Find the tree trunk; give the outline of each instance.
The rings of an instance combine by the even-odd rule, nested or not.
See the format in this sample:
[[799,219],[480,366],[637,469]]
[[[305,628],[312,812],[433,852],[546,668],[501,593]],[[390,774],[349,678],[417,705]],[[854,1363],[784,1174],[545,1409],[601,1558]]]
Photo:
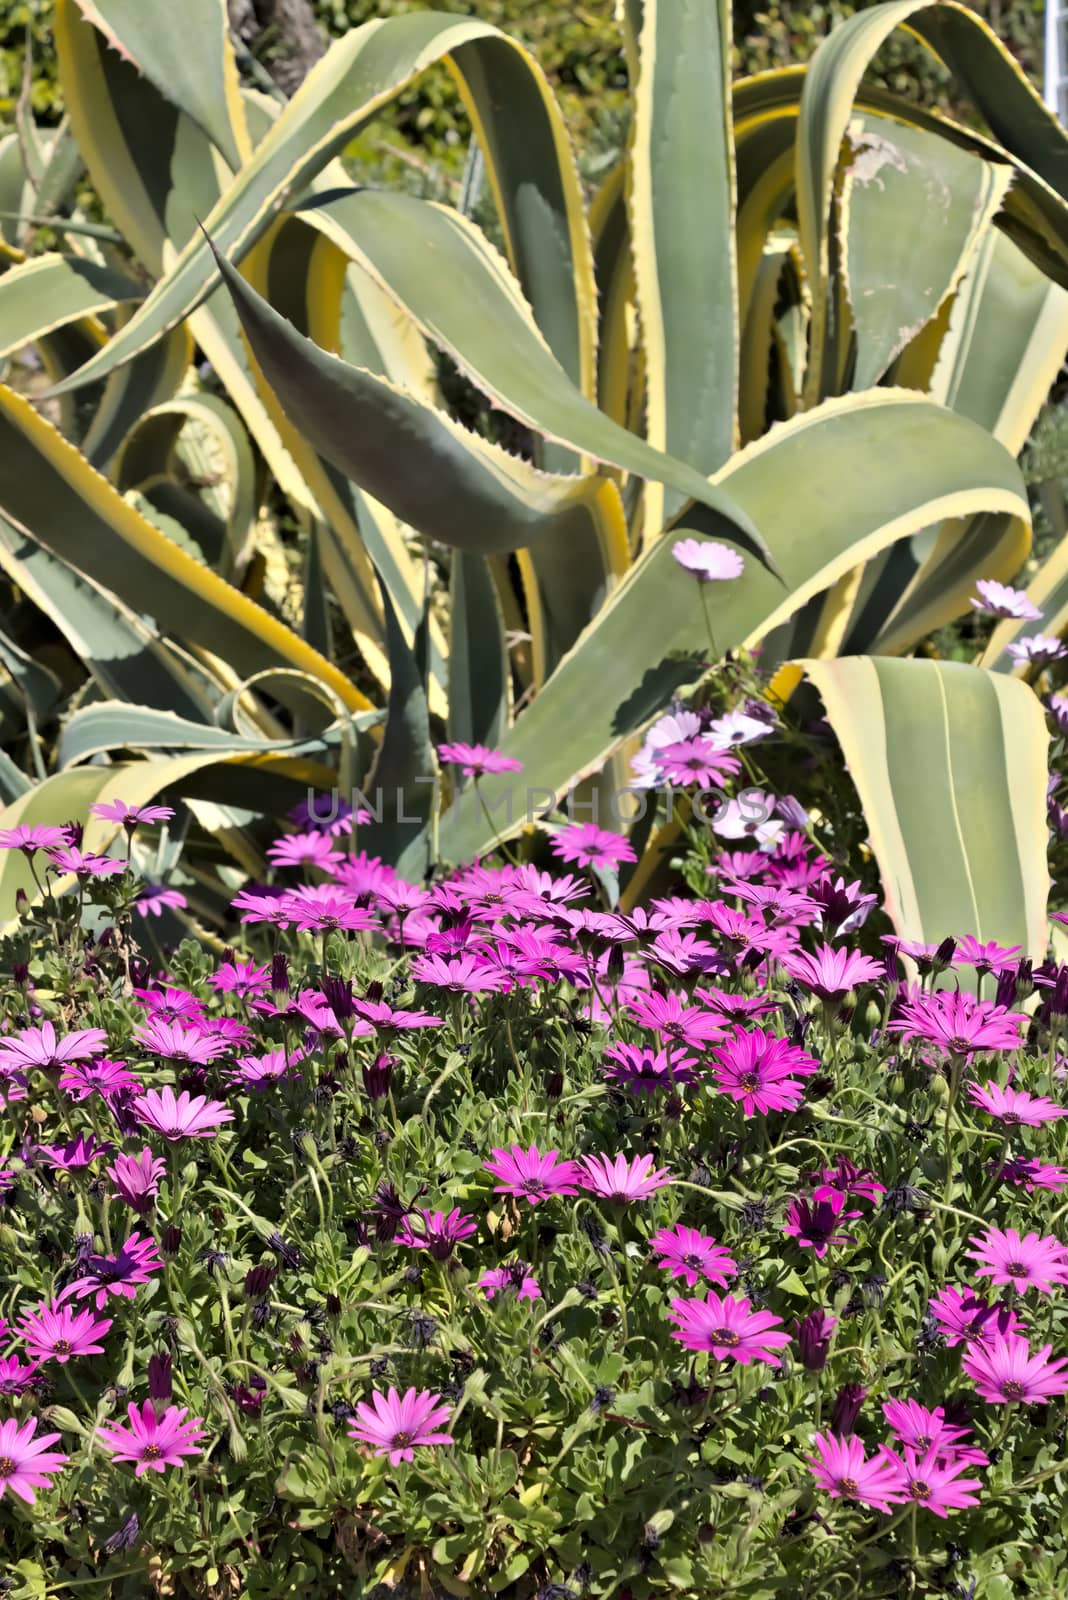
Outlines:
[[315,63],[324,53],[324,43],[309,0],[227,0],[231,29],[264,66],[286,95],[292,95]]

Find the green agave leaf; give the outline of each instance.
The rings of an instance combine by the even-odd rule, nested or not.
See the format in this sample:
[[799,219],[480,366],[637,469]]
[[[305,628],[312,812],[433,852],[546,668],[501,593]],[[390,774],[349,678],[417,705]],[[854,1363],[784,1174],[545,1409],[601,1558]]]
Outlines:
[[[851,126],[852,157],[845,171],[840,208],[840,234],[844,242],[846,284],[854,323],[857,352],[851,388],[864,389],[876,383],[893,360],[920,331],[959,284],[1008,189],[1013,169],[978,159],[947,140],[904,125],[887,126],[881,119],[865,118]],[[925,227],[916,230],[913,222],[922,214]]]
[[511,675],[506,639],[493,576],[486,558],[457,551],[453,557],[450,590],[450,624],[448,734],[450,741],[480,743],[495,750],[510,721]]
[[[348,250],[415,319],[433,341],[448,351],[476,385],[498,405],[550,439],[638,475],[671,484],[682,496],[703,499],[712,493],[703,474],[653,448],[597,410],[569,378],[542,337],[514,279],[478,230],[455,210],[403,195],[365,189],[300,207],[300,216],[325,230],[339,247]],[[454,292],[457,281],[466,285],[464,294]],[[249,333],[245,310],[238,302]]]
[[296,758],[310,756],[328,763],[336,759],[338,739],[327,734],[307,739],[275,740],[252,738],[148,706],[110,700],[87,707],[67,719],[59,742],[58,763],[61,771],[102,753],[126,750],[136,751],[179,750],[214,752],[221,756],[235,754],[282,755]]
[[0,358],[71,322],[109,310],[118,304],[143,299],[146,286],[117,271],[80,257],[46,253],[11,268],[0,277]]
[[[413,527],[448,544],[487,553],[530,545],[552,516],[564,516],[578,530],[592,501],[609,486],[595,477],[563,478],[538,473],[462,428],[415,397],[364,371],[347,365],[296,333],[220,256],[219,265],[259,365],[280,402],[315,448]],[[667,461],[665,474],[673,482],[691,487],[694,497],[719,509],[723,521],[735,524],[734,538],[765,560],[763,541],[748,518],[720,491],[691,470]],[[619,428],[622,441],[615,455],[655,473],[665,459]],[[615,428],[573,391],[574,411]],[[399,460],[410,460],[417,449],[427,470],[405,475]],[[549,379],[566,378],[543,345]],[[472,294],[444,296],[455,302],[478,298]]]
[[217,687],[198,664],[161,640],[152,627],[99,589],[94,583],[0,517],[0,568],[55,625],[103,695],[154,704],[193,719],[208,716],[218,694]]
[[863,657],[799,663],[818,689],[864,807],[872,847],[880,868],[888,913],[901,937],[935,944],[952,931],[973,930],[977,939],[1022,946],[1026,957],[1038,961],[1045,957],[1047,937],[1046,793],[1048,736],[1043,708],[1026,684],[959,663]]
[[[829,402],[784,424],[734,458],[719,480],[771,535],[786,581],[786,596],[771,575],[751,560],[736,583],[709,586],[708,602],[714,636],[720,651],[756,642],[815,595],[880,550],[943,517],[993,509],[1026,519],[1027,494],[1014,459],[978,426],[910,392],[879,389]],[[523,780],[485,780],[481,787],[500,822],[513,795],[513,825],[524,822],[526,786],[537,787],[539,808],[601,765],[609,753],[660,711],[681,685],[698,677],[709,642],[695,584],[672,559],[670,539],[663,539],[643,556],[501,745],[504,752],[524,762]],[[453,808],[442,820],[440,846],[445,859],[466,860],[493,842],[485,821],[470,804]],[[678,519],[677,530],[720,537],[724,528],[708,509],[693,506]]]
[[[206,229],[226,256],[239,260],[269,226],[281,204],[305,189],[311,179],[343,150],[360,128],[425,68],[445,58],[456,75],[486,153],[512,259],[536,309],[539,324],[568,373],[589,393],[594,381],[595,290],[580,187],[562,119],[539,69],[521,47],[489,25],[429,12],[371,21],[337,41],[311,72],[210,214],[203,213]],[[193,238],[150,296],[142,314],[119,332],[102,355],[74,379],[78,385],[115,368],[190,313],[210,286],[215,275],[206,242]]]
[[[299,423],[305,438],[325,457],[413,528],[454,548],[486,554],[529,546],[544,532],[553,531],[577,540],[596,538],[599,499],[615,487],[593,476],[561,477],[541,473],[466,430],[419,399],[371,373],[349,365],[298,334],[224,260],[219,264],[240,313],[253,351],[282,408]],[[416,456],[424,466],[414,474],[409,464]]]
[[187,325],[183,324],[166,335],[150,349],[110,376],[81,445],[82,452],[99,471],[109,471],[114,457],[135,425],[156,407],[171,399],[185,379],[193,357],[193,342]]
[[251,152],[237,72],[230,41],[227,11],[224,0],[182,0],[181,5],[153,5],[141,0],[75,0],[84,18],[100,30],[110,47],[135,65],[165,98],[199,125],[236,171]]
[[[366,709],[367,701],[345,676],[244,595],[196,563],[145,521],[25,400],[0,385],[0,512],[20,531],[115,594],[135,610],[175,622],[186,639],[224,658],[239,672],[247,673],[282,664],[301,668],[331,688],[350,709]],[[300,705],[307,710],[307,696],[300,695]]]
[[[700,0],[687,6],[675,0],[645,0],[639,42],[639,72],[629,153],[629,203],[632,219],[636,288],[646,366],[646,437],[653,446],[707,474],[719,469],[735,446],[738,352],[737,271],[735,240],[734,149],[730,91],[731,7],[727,0]],[[647,533],[656,533],[681,502],[679,492],[664,495],[647,492]]]

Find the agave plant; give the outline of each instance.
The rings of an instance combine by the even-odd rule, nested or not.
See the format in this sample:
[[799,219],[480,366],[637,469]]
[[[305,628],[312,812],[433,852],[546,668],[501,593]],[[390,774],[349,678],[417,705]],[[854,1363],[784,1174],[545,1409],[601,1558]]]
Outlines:
[[[1068,139],[985,24],[953,0],[893,0],[840,26],[809,65],[730,84],[727,0],[688,6],[625,0],[620,24],[634,95],[629,147],[587,208],[562,117],[533,58],[489,25],[428,11],[366,24],[335,44],[284,108],[239,87],[221,1],[57,0],[56,37],[72,141],[124,249],[68,214],[69,251],[16,260],[0,280],[0,351],[36,341],[54,378],[63,432],[12,392],[0,392],[0,565],[62,628],[91,673],[90,701],[65,716],[55,776],[10,809],[65,815],[73,782],[186,787],[205,822],[248,857],[242,822],[292,783],[366,777],[407,797],[413,822],[376,829],[373,845],[412,873],[486,849],[500,826],[507,779],[483,786],[491,819],[468,805],[431,815],[432,729],[500,745],[550,801],[600,772],[699,669],[707,623],[670,551],[677,534],[726,540],[745,555],[744,575],[709,601],[720,648],[761,643],[785,695],[806,670],[822,694],[865,806],[893,917],[913,937],[964,926],[1039,950],[1045,945],[1045,719],[1032,691],[1009,674],[907,657],[927,632],[965,611],[976,577],[1011,578],[1030,549],[1028,501],[1016,459],[1068,345]],[[456,78],[483,155],[504,253],[461,210],[354,186],[339,158],[355,134],[420,72],[443,60]],[[950,66],[994,138],[863,86],[864,67],[891,30],[906,23]],[[263,561],[249,560],[258,504],[252,442],[292,509],[307,546],[303,637],[254,601]],[[428,350],[440,351],[534,442],[523,459],[453,421],[442,407]],[[451,554],[450,626],[429,612],[419,539]],[[103,753],[166,755],[132,770],[83,766]],[[350,636],[329,648],[324,593],[331,593]],[[227,487],[212,503],[195,463],[198,450]],[[211,368],[210,393],[188,373],[192,341]],[[529,653],[508,651],[514,632],[530,634]],[[360,685],[335,662],[358,657]]]

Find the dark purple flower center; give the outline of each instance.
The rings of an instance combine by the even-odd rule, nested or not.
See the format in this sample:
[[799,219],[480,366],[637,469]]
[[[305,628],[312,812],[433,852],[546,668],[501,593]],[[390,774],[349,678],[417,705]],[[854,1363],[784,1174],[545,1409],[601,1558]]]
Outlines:
[[909,1487],[909,1492],[912,1498],[919,1501],[926,1501],[930,1499],[932,1491],[930,1486],[924,1480],[911,1480]]
[[1025,1396],[1025,1386],[1017,1380],[1007,1380],[1001,1384],[1001,1393],[1006,1400],[1017,1401],[1022,1400]]
[[523,1179],[519,1186],[521,1192],[525,1194],[542,1195],[546,1194],[546,1186],[543,1180],[537,1177],[529,1177]]
[[1008,1112],[1003,1114],[1001,1119],[1004,1125],[1009,1126],[1013,1126],[1020,1125],[1021,1121],[1020,1116],[1012,1112]]
[[738,1086],[742,1089],[748,1092],[754,1091],[758,1088],[759,1082],[759,1077],[757,1073],[753,1072],[747,1072],[739,1076],[738,1081]]
[[155,1461],[161,1458],[163,1454],[161,1447],[155,1444],[148,1444],[143,1447],[140,1457],[141,1461]]
[[854,1498],[858,1495],[859,1485],[856,1479],[849,1477],[845,1477],[837,1480],[837,1486],[840,1493],[845,1497]]
[[687,1267],[695,1271],[701,1271],[703,1263],[701,1256],[696,1253],[691,1253],[682,1257],[682,1263]]
[[409,1447],[413,1443],[414,1435],[411,1433],[403,1430],[398,1432],[393,1436],[392,1443],[392,1447],[397,1449]]
[[1026,1278],[1029,1274],[1029,1269],[1025,1264],[1018,1262],[1011,1262],[1006,1265],[1005,1270],[1008,1275],[1014,1278]]
[[949,1038],[947,1042],[949,1048],[951,1052],[962,1054],[966,1054],[971,1047],[971,1040],[963,1036],[957,1035]]
[[54,1341],[52,1348],[53,1354],[58,1355],[70,1355],[72,1350],[72,1346],[70,1341],[66,1339],[59,1339]]
[[930,1449],[933,1442],[930,1437],[923,1435],[918,1435],[914,1441],[914,1447],[918,1453],[925,1453]]
[[740,1335],[734,1330],[723,1326],[712,1330],[709,1337],[713,1345],[719,1346],[730,1349],[736,1348],[741,1342]]
[[0,1478],[5,1478],[9,1477],[15,1473],[16,1469],[15,1463],[11,1457],[0,1457]]

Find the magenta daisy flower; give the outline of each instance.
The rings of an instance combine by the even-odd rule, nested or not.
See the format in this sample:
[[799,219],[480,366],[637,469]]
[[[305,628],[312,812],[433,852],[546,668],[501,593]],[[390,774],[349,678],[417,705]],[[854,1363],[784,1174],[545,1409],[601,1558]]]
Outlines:
[[169,1061],[194,1066],[205,1066],[229,1052],[227,1043],[206,1033],[202,1024],[185,1027],[178,1023],[167,1022],[155,1015],[134,1030],[134,1039],[144,1053]]
[[972,1491],[981,1488],[981,1480],[961,1477],[970,1468],[968,1461],[940,1461],[940,1453],[936,1445],[922,1455],[906,1446],[901,1455],[882,1444],[879,1452],[896,1473],[898,1479],[890,1497],[900,1502],[914,1502],[944,1519],[950,1510],[966,1509],[979,1503]]
[[670,1335],[690,1350],[710,1352],[717,1361],[730,1357],[743,1366],[757,1361],[777,1367],[782,1363],[773,1351],[789,1346],[791,1336],[782,1329],[781,1319],[766,1311],[753,1311],[750,1300],[709,1292],[704,1299],[673,1299],[668,1319],[679,1324]]
[[183,1458],[202,1454],[201,1440],[206,1430],[203,1419],[193,1418],[187,1421],[187,1407],[168,1406],[158,1415],[155,1403],[149,1397],[140,1408],[132,1402],[127,1407],[128,1424],[97,1425],[96,1436],[115,1461],[135,1463],[135,1476],[139,1478],[147,1471],[163,1472],[167,1466],[183,1466]]
[[839,1156],[834,1167],[821,1169],[812,1179],[813,1190],[812,1199],[817,1202],[829,1199],[833,1193],[862,1198],[875,1203],[879,1195],[885,1193],[885,1187],[870,1170],[857,1167],[844,1156]]
[[99,1142],[94,1134],[82,1134],[62,1145],[43,1145],[36,1147],[35,1155],[48,1164],[58,1169],[72,1171],[87,1167],[97,1160],[113,1151],[114,1145]]
[[12,849],[19,850],[30,857],[39,850],[62,846],[67,840],[67,829],[58,826],[19,824],[11,829],[0,830],[0,849]]
[[473,993],[499,991],[506,986],[507,980],[500,971],[474,954],[462,954],[451,958],[443,955],[431,954],[418,957],[412,962],[412,975],[419,981],[453,993]]
[[152,1129],[171,1141],[192,1137],[197,1138],[213,1137],[220,1125],[232,1120],[234,1113],[222,1103],[183,1091],[176,1097],[172,1088],[168,1086],[159,1091],[153,1089],[134,1097],[132,1103],[134,1111],[143,1125]]
[[626,1204],[636,1200],[649,1198],[655,1190],[672,1182],[672,1178],[666,1169],[653,1169],[653,1156],[647,1155],[632,1158],[630,1162],[621,1154],[614,1157],[603,1154],[599,1156],[584,1156],[580,1158],[581,1175],[578,1180],[581,1187],[617,1204]]
[[905,1038],[928,1044],[948,1053],[969,1056],[976,1051],[997,1051],[1018,1049],[1021,1043],[1021,1027],[1028,1019],[991,1002],[977,999],[969,994],[944,991],[930,993],[915,993],[901,1006],[897,1015],[888,1025],[890,1031],[899,1032]]
[[34,1438],[38,1419],[33,1416],[20,1425],[15,1418],[6,1419],[0,1427],[0,1498],[8,1489],[28,1504],[36,1504],[35,1489],[51,1487],[50,1479],[70,1458],[65,1454],[48,1450],[61,1436],[57,1431]]
[[622,836],[600,828],[594,823],[575,824],[560,828],[550,841],[551,853],[561,860],[587,867],[596,866],[613,870],[623,863],[636,861],[633,846]]
[[300,930],[319,934],[335,931],[365,931],[377,927],[376,919],[367,908],[359,905],[349,889],[328,884],[294,890],[284,896],[281,909],[285,918]]
[[185,910],[188,903],[186,897],[181,891],[167,886],[146,884],[133,905],[132,910],[141,917],[161,917],[165,910]]
[[[1059,1192],[1068,1187],[1068,1171],[1060,1167],[1043,1163],[1036,1159],[1016,1156],[1007,1158],[999,1167],[998,1176],[1001,1180],[1031,1192],[1037,1189]],[[991,1171],[995,1164],[991,1163]]]
[[958,938],[951,964],[955,966],[971,966],[982,976],[992,973],[1000,973],[1018,965],[1022,952],[1022,946],[1002,947],[994,941],[982,942],[969,935]]
[[100,1342],[112,1325],[112,1319],[97,1319],[91,1310],[76,1311],[58,1302],[42,1302],[33,1313],[25,1313],[17,1329],[25,1343],[29,1354],[38,1361],[52,1360],[64,1365],[70,1358],[104,1353],[104,1345]]
[[139,824],[154,824],[172,819],[175,813],[171,807],[160,805],[135,806],[120,800],[109,802],[96,802],[89,806],[90,814],[98,818],[118,823],[131,834]]
[[736,579],[742,575],[744,568],[743,557],[732,548],[716,541],[696,538],[688,538],[674,542],[672,549],[672,554],[677,564],[701,582],[727,581]]
[[891,1400],[883,1404],[883,1412],[888,1424],[901,1443],[922,1456],[937,1445],[940,1453],[951,1453],[958,1442],[967,1437],[971,1430],[946,1423],[944,1408],[940,1407],[930,1410],[914,1400]]
[[454,1208],[447,1214],[420,1208],[406,1218],[396,1236],[396,1242],[411,1249],[427,1250],[435,1260],[444,1261],[451,1256],[457,1244],[477,1233],[477,1225],[471,1216],[461,1213],[460,1208]]
[[728,1040],[711,1051],[713,1076],[719,1089],[741,1104],[746,1117],[778,1110],[793,1110],[800,1104],[803,1096],[802,1086],[795,1081],[794,1074],[810,1075],[818,1070],[818,1061],[784,1039],[761,1029],[745,1030],[738,1029]]
[[671,1048],[654,1049],[650,1047],[626,1043],[616,1043],[605,1048],[601,1069],[605,1079],[633,1093],[650,1094],[683,1086],[696,1080],[695,1059]]
[[343,853],[333,847],[331,835],[322,830],[281,836],[267,848],[267,857],[274,867],[310,867],[327,870],[342,861]]
[[150,1281],[152,1275],[161,1270],[163,1264],[155,1240],[149,1236],[142,1237],[134,1231],[114,1255],[89,1254],[81,1262],[82,1274],[63,1291],[62,1298],[84,1299],[93,1296],[97,1310],[104,1309],[109,1295],[133,1299],[139,1286]]
[[648,994],[636,995],[627,1001],[627,1007],[641,1026],[654,1030],[664,1038],[700,1048],[721,1037],[725,1030],[723,1018],[690,1003],[676,993],[663,995],[651,990]]
[[1068,1252],[1056,1238],[1031,1232],[1022,1237],[1016,1229],[989,1229],[983,1236],[970,1238],[969,1243],[976,1247],[964,1252],[977,1263],[975,1270],[978,1276],[989,1276],[994,1285],[1010,1285],[1021,1293],[1032,1287],[1051,1293],[1055,1286],[1068,1282]]
[[293,807],[287,815],[301,832],[316,830],[327,833],[336,837],[352,829],[353,823],[361,825],[371,821],[371,815],[366,809],[360,808],[354,813],[351,804],[341,798],[337,791],[317,794],[309,789],[307,799]]
[[855,951],[823,944],[815,953],[797,952],[786,956],[783,963],[788,973],[824,1002],[830,1002],[861,984],[880,981],[886,976],[883,964]]
[[738,1267],[728,1250],[716,1242],[714,1238],[682,1224],[659,1229],[649,1240],[650,1249],[657,1255],[657,1268],[668,1271],[671,1277],[682,1277],[688,1287],[693,1287],[701,1277],[724,1287],[737,1275]]
[[974,608],[992,616],[1023,621],[1039,621],[1043,614],[1027,596],[1025,592],[994,580],[977,580],[976,585],[976,595],[971,598],[970,603]]
[[380,1036],[394,1036],[398,1033],[445,1025],[443,1018],[421,1010],[395,1009],[386,1002],[367,999],[354,999],[352,1003],[354,1014],[370,1024]]
[[386,1395],[374,1390],[369,1401],[358,1401],[355,1416],[348,1423],[349,1436],[356,1441],[371,1446],[376,1456],[388,1456],[391,1465],[414,1460],[414,1449],[439,1444],[453,1444],[453,1437],[439,1430],[450,1416],[450,1409],[440,1395],[411,1388],[401,1397],[392,1386]]
[[526,1199],[529,1204],[534,1205],[554,1196],[577,1195],[582,1173],[574,1161],[560,1159],[556,1149],[541,1152],[536,1144],[525,1150],[517,1144],[506,1148],[494,1148],[483,1166],[500,1180],[494,1187],[494,1192],[507,1194]]
[[1064,657],[1068,652],[1062,641],[1055,636],[1035,635],[1023,637],[1007,645],[1007,652],[1018,664],[1044,667]]
[[699,736],[668,745],[656,753],[661,774],[668,782],[680,786],[706,790],[712,787],[723,788],[728,777],[736,775],[740,770],[740,763],[738,759],[716,748],[708,741]]
[[929,1300],[929,1308],[949,1348],[963,1342],[987,1345],[996,1338],[1020,1331],[1022,1326],[1012,1308],[1001,1302],[990,1303],[970,1290],[961,1291],[952,1286],[947,1286]]
[[125,863],[119,859],[84,851],[73,846],[49,849],[49,870],[58,874],[68,873],[83,881],[93,878],[115,876],[125,872]]
[[1027,1404],[1043,1403],[1052,1397],[1068,1392],[1068,1361],[1064,1358],[1050,1359],[1052,1346],[1048,1343],[1032,1356],[1027,1340],[1013,1332],[1006,1335],[996,1334],[987,1343],[971,1345],[963,1359],[962,1367],[975,1382],[983,1399],[992,1404],[1022,1403]]
[[541,1298],[541,1290],[527,1263],[517,1259],[496,1268],[488,1270],[478,1280],[478,1287],[483,1290],[488,1300],[492,1300],[497,1293],[514,1292],[518,1301]]
[[[793,1199],[789,1204],[783,1228],[784,1235],[795,1238],[802,1247],[813,1248],[817,1257],[823,1257],[830,1246],[854,1242],[853,1237],[836,1231],[844,1210],[845,1195],[833,1190],[826,1199],[815,1201],[800,1197]],[[845,1217],[856,1217],[860,1212],[844,1212]]]
[[100,1054],[107,1044],[107,1033],[100,1029],[80,1030],[58,1038],[54,1025],[49,1021],[41,1025],[24,1029],[18,1034],[0,1040],[0,1073],[27,1071],[35,1069],[49,1070],[67,1066],[73,1062],[84,1061]]
[[521,761],[505,756],[482,745],[455,742],[442,744],[438,748],[439,761],[459,766],[464,775],[472,777],[522,771],[524,765]]
[[145,1147],[139,1156],[119,1155],[107,1173],[115,1185],[111,1197],[121,1199],[137,1213],[143,1215],[151,1211],[160,1181],[166,1172],[166,1164],[162,1158],[155,1157],[149,1148]]
[[304,1057],[304,1051],[298,1046],[288,1052],[283,1048],[272,1050],[258,1057],[247,1056],[238,1058],[233,1068],[228,1074],[228,1081],[232,1086],[248,1088],[259,1092],[291,1076],[299,1076],[293,1070]]
[[884,1513],[889,1513],[898,1480],[897,1468],[880,1454],[866,1460],[862,1442],[854,1434],[842,1439],[831,1432],[814,1434],[813,1438],[816,1454],[806,1458],[819,1487],[832,1497],[853,1501]]
[[126,1062],[102,1059],[94,1061],[73,1063],[63,1071],[58,1084],[77,1103],[94,1094],[99,1094],[106,1099],[127,1092],[140,1092],[143,1086],[128,1070]]
[[271,975],[269,966],[257,964],[254,960],[236,960],[223,962],[207,981],[220,993],[233,993],[242,998],[263,993],[271,987]]
[[1068,1110],[1059,1107],[1048,1098],[1032,1095],[1011,1087],[1001,1088],[994,1080],[981,1085],[970,1083],[966,1085],[966,1091],[975,1104],[1006,1126],[1036,1126],[1068,1115]]
[[18,1396],[28,1392],[41,1363],[35,1361],[25,1365],[20,1362],[17,1356],[0,1357],[0,1395]]

